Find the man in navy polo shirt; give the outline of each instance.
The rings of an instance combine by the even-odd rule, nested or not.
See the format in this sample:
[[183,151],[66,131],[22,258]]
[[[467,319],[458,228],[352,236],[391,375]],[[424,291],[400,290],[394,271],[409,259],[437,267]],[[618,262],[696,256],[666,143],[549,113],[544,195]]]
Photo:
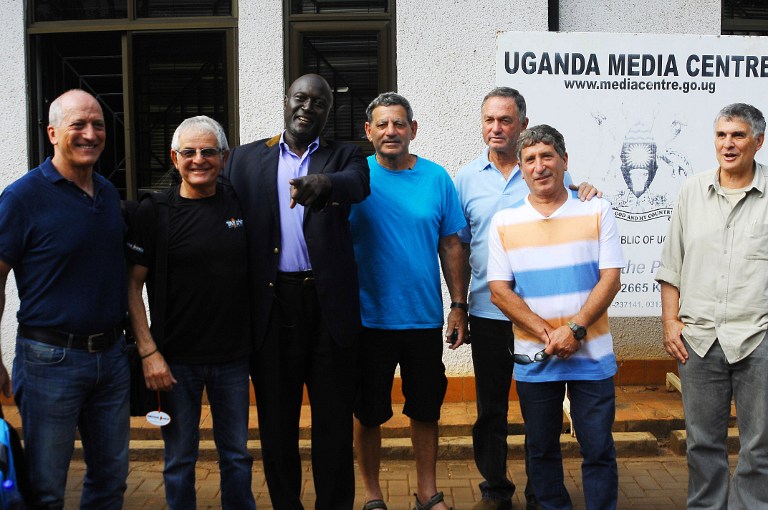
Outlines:
[[[121,509],[128,467],[129,411],[129,371],[121,325],[126,309],[126,279],[122,245],[123,229],[118,193],[111,183],[93,170],[105,146],[105,121],[98,100],[82,90],[70,90],[51,102],[47,132],[55,154],[6,188],[0,197],[0,314],[4,305],[7,276],[13,268],[19,295],[18,327],[12,382],[24,429],[27,472],[31,487],[30,503],[34,508],[63,509],[68,466],[74,449],[75,429],[79,429],[87,467],[81,500],[82,509]],[[0,362],[0,389],[9,397],[10,383],[5,366]]]

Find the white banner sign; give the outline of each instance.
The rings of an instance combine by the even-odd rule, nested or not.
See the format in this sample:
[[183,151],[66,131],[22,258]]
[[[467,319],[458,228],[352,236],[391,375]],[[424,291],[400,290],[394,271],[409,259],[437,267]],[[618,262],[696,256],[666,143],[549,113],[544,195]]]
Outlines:
[[[622,286],[609,312],[614,316],[652,316],[661,314],[660,291],[654,279],[677,192],[686,176],[714,169],[718,165],[715,157],[713,119],[724,105],[736,102],[751,103],[768,116],[768,37],[581,33],[509,32],[499,35],[497,54],[497,85],[517,88],[525,97],[530,125],[548,123],[563,133],[569,157],[569,169],[575,182],[587,181],[599,188],[614,206],[626,264],[622,272]],[[758,161],[764,161],[764,155],[758,152]]]

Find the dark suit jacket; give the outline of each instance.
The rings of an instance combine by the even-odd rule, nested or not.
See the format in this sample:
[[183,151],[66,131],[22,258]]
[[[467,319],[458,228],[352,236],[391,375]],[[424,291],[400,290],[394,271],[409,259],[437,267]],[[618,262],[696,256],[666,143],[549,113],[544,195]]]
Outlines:
[[[370,192],[368,165],[358,147],[350,144],[321,139],[320,146],[311,156],[308,174],[325,173],[332,181],[332,192],[326,203],[305,207],[303,230],[315,279],[315,284],[322,312],[329,331],[336,342],[343,346],[350,346],[361,329],[358,279],[348,220],[351,204],[362,201]],[[252,283],[254,310],[252,315],[255,348],[259,348],[264,340],[273,303],[281,241],[279,206],[277,192],[277,173],[279,157],[279,136],[254,142],[232,149],[224,174],[234,186],[243,209],[245,226],[249,242],[250,277]]]

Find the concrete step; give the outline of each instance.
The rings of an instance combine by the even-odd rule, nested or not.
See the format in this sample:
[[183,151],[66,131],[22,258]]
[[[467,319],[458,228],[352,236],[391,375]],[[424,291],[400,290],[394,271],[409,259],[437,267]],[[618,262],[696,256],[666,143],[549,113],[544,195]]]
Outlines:
[[[616,432],[614,438],[618,458],[655,456],[660,453],[657,438],[649,432]],[[453,436],[439,438],[438,460],[467,460],[473,458],[472,440],[471,436]],[[130,444],[130,458],[134,461],[163,461],[163,441],[155,439],[149,440],[134,440]],[[413,460],[413,453],[410,438],[383,438],[382,443],[382,458],[386,460]],[[519,460],[524,459],[524,435],[512,435],[508,437],[509,458]],[[561,435],[562,455],[567,458],[579,457],[579,446],[575,438],[568,434]],[[213,440],[200,440],[199,460],[214,461],[218,459]],[[299,440],[299,448],[302,459],[310,460],[310,440]],[[250,439],[248,446],[255,460],[261,458],[260,441]],[[81,443],[77,441],[75,451],[75,458],[82,459]]]
[[[663,387],[625,387],[616,388],[616,416],[613,432],[650,432],[658,438],[666,440],[673,430],[683,429],[685,425],[680,393],[665,391]],[[476,403],[471,401],[445,403],[441,409],[440,434],[446,437],[471,436],[472,428],[477,416]],[[396,402],[393,406],[394,416],[382,426],[382,438],[409,438],[409,419],[402,414],[402,404]],[[161,439],[159,428],[148,424],[143,417],[131,418],[132,439],[145,440]],[[508,430],[511,435],[524,434],[524,426],[518,402],[509,401]],[[203,406],[200,422],[200,430],[201,440],[212,440],[212,421],[209,405]],[[302,406],[300,421],[300,439],[310,439],[311,431],[311,411],[309,406]],[[258,426],[258,418],[255,406],[251,406],[249,421],[250,425],[249,438],[254,440],[259,439]],[[567,420],[563,417],[563,432],[568,428]]]
[[[616,388],[616,418],[613,429],[618,455],[624,457],[655,455],[669,443],[674,453],[685,454],[684,417],[680,393],[667,391],[662,387],[621,386]],[[446,459],[472,459],[471,434],[476,415],[476,403],[471,401],[445,403],[442,407],[440,425],[440,457]],[[410,444],[409,419],[402,414],[402,404],[394,403],[394,415],[382,428],[384,459],[412,459],[412,453]],[[160,429],[147,423],[144,417],[133,417],[131,421],[131,458],[162,459],[162,442]],[[522,459],[522,437],[524,426],[518,402],[510,401],[508,419],[510,457]],[[209,406],[204,405],[200,420],[201,458],[215,460],[216,456],[213,444],[212,419]],[[311,428],[311,409],[303,405],[300,420],[301,456],[308,457]],[[250,406],[249,446],[256,458],[260,458],[258,418],[255,406]],[[563,420],[563,453],[565,457],[578,455],[578,444],[568,435],[569,425],[564,415]],[[6,419],[21,432],[21,425],[16,406],[4,406]],[[735,426],[733,409],[731,426]],[[79,447],[76,455],[82,455]]]
[[[686,444],[687,434],[685,430],[673,430],[669,437],[669,447],[671,451],[679,455],[686,455]],[[739,433],[738,428],[732,427],[728,429],[727,442],[727,450],[729,454],[737,454],[740,447]]]

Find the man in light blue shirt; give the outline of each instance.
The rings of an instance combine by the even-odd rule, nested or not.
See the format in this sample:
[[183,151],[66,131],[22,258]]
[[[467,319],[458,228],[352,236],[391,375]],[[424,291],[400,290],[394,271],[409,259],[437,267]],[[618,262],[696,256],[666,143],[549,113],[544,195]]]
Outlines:
[[[519,134],[528,126],[525,98],[516,90],[508,87],[498,87],[489,92],[483,100],[481,114],[483,138],[487,146],[480,156],[460,169],[455,178],[455,184],[468,226],[459,233],[462,243],[469,244],[470,250],[469,262],[472,276],[469,300],[469,315],[478,417],[473,427],[473,445],[476,465],[484,480],[480,485],[482,499],[473,510],[508,510],[512,508],[511,499],[516,487],[507,476],[506,465],[507,456],[508,404],[513,368],[513,339],[511,323],[499,309],[491,303],[486,274],[488,255],[488,232],[494,213],[521,200],[530,192],[520,173],[516,151]],[[586,183],[579,186],[579,195],[582,199],[591,198],[597,191]],[[527,508],[539,508],[532,490],[526,485]],[[575,190],[570,175],[565,173],[565,184]]]

